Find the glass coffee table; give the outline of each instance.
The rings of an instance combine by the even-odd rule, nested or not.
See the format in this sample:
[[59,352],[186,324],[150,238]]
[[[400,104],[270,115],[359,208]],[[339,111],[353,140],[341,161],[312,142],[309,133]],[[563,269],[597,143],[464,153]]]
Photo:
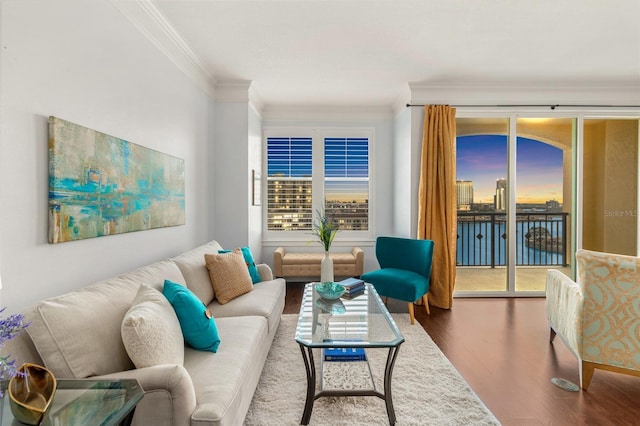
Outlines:
[[[315,283],[310,283],[305,285],[295,337],[300,346],[307,374],[307,395],[301,424],[305,425],[309,424],[314,402],[317,398],[329,396],[374,396],[384,399],[390,425],[395,424],[396,420],[392,399],[391,388],[392,373],[400,345],[404,342],[404,338],[374,287],[367,283],[363,292],[356,297],[339,299],[335,301],[326,300],[320,297],[315,288]],[[323,364],[328,362],[324,360],[323,351],[327,348],[389,348],[385,367],[383,391],[376,390],[373,379],[371,379],[371,389],[324,389],[321,381],[320,390],[316,391],[317,372],[314,357],[314,349],[320,356],[319,371],[322,379]]]
[[[142,399],[144,392],[136,379],[109,380],[81,379],[57,379],[57,387],[53,401],[42,421],[41,425],[99,425],[103,426],[120,425],[130,425],[136,405]],[[0,425],[15,425],[22,424],[13,418],[7,389],[8,381],[2,381],[2,388],[5,395],[0,402],[3,404],[0,411]]]

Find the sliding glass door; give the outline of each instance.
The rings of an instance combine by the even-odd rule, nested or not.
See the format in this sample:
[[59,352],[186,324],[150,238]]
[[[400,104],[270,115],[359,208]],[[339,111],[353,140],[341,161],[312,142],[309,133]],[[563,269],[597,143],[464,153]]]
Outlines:
[[547,269],[558,269],[571,276],[571,262],[572,244],[571,222],[575,217],[572,201],[575,183],[573,176],[574,155],[576,143],[575,133],[576,120],[571,118],[517,118],[516,123],[517,134],[516,145],[516,184],[515,188],[516,200],[515,237],[516,241],[515,292],[521,295],[528,293],[538,294],[545,291],[546,273]]
[[508,244],[507,221],[509,118],[458,118],[457,123],[456,167],[457,173],[457,251],[456,292],[504,293],[508,290],[507,269]]
[[576,143],[575,118],[527,118],[511,116],[506,118],[457,118],[457,190],[458,218],[456,295],[540,295],[544,293],[546,269],[557,268],[570,275],[571,251],[575,245],[571,231],[575,216],[573,199],[575,194],[574,161]]

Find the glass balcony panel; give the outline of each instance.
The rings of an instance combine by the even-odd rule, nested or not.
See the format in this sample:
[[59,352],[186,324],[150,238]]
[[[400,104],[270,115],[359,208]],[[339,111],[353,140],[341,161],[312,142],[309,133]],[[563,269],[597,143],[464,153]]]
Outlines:
[[509,120],[505,118],[458,118],[456,122],[457,128],[456,148],[457,162],[457,207],[458,213],[457,236],[457,266],[455,290],[456,294],[472,292],[507,292],[507,250],[506,213],[508,188],[507,183],[507,150],[509,127]]

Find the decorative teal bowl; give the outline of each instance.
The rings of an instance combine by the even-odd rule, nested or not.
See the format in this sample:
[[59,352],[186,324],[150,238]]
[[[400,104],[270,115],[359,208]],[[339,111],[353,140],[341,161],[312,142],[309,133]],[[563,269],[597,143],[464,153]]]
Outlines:
[[324,282],[316,284],[315,288],[318,293],[323,299],[330,300],[335,300],[340,298],[344,294],[345,290],[344,286],[334,282]]

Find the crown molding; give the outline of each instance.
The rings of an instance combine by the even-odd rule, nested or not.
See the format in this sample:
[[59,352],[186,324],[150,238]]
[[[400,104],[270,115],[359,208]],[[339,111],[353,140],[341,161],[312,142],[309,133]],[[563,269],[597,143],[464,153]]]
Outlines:
[[264,102],[262,98],[256,91],[253,87],[250,87],[249,94],[249,103],[251,107],[255,110],[257,114],[261,116],[264,108]]
[[222,81],[217,81],[215,88],[216,93],[215,100],[218,102],[248,102],[250,98],[249,90],[250,92],[251,81],[247,80],[226,80]]
[[209,73],[201,60],[182,38],[165,16],[159,11],[152,0],[111,0],[112,4],[141,32],[161,51],[186,75],[190,78],[206,93],[213,98],[215,94],[216,78]]
[[226,103],[240,102],[247,103],[260,115],[264,106],[262,99],[252,86],[252,81],[248,80],[226,80],[222,81],[218,81],[215,87],[215,102]]

